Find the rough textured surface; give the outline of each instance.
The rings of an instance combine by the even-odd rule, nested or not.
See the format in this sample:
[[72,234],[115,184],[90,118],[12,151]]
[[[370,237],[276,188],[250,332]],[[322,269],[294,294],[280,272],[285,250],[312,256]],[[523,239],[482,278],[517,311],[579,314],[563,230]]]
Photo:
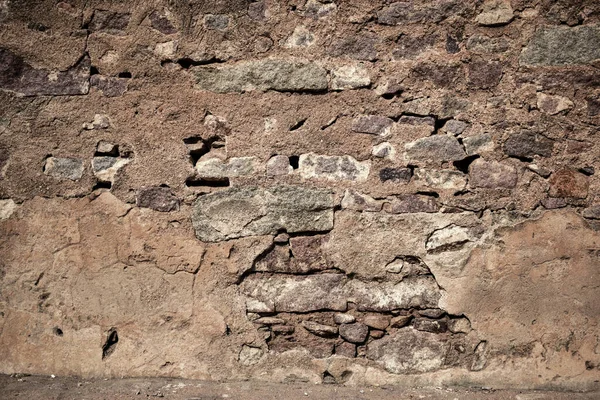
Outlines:
[[597,390],[600,379],[599,314],[600,190],[597,135],[600,126],[599,1],[440,0],[412,1],[259,0],[167,1],[0,1],[0,373],[72,375],[97,378],[155,376],[214,380],[313,384],[443,386],[577,390]]

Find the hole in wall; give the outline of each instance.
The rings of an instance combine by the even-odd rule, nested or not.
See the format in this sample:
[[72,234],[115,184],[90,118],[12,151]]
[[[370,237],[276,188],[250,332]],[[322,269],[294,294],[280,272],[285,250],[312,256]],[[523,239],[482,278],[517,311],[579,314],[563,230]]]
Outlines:
[[126,71],[118,73],[118,78],[124,78],[128,79],[132,78],[132,74],[130,72]]
[[227,178],[212,179],[192,178],[188,178],[185,183],[187,187],[230,187],[230,180]]
[[298,169],[299,167],[299,156],[293,155],[291,156],[289,156],[289,162],[293,169]]
[[95,185],[93,186],[92,191],[94,191],[100,189],[109,189],[109,191],[112,187],[112,183],[108,181],[97,181]]
[[118,333],[116,328],[112,328],[108,331],[106,340],[102,347],[102,358],[103,360],[112,354],[115,350],[117,344],[119,340]]
[[57,327],[54,327],[53,329],[53,333],[57,336],[61,337],[63,336],[63,332],[61,328]]
[[289,128],[289,131],[294,131],[300,129],[305,123],[307,119],[302,119],[298,121],[293,125]]
[[90,65],[90,75],[98,75],[99,73],[99,71],[97,67],[92,65],[91,67]]
[[479,155],[474,155],[466,158],[462,160],[456,161],[453,162],[454,167],[458,170],[466,174],[470,173],[469,172],[469,167],[472,162],[476,159],[480,157]]

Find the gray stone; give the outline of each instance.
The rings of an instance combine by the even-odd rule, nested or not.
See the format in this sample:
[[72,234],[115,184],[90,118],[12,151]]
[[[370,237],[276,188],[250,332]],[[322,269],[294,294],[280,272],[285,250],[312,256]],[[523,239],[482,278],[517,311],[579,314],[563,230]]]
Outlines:
[[102,140],[100,141],[99,141],[96,147],[96,151],[97,155],[106,156],[117,156],[118,154],[118,146],[112,143]]
[[284,155],[275,155],[268,160],[266,167],[266,172],[267,176],[282,176],[290,174],[293,170],[293,168],[290,164],[289,157]]
[[435,119],[432,117],[425,117],[409,116],[403,115],[405,116],[400,117],[398,121],[399,124],[403,124],[415,126],[423,126],[423,125],[431,127],[431,131],[433,131],[435,124]]
[[410,315],[407,315],[403,316],[398,316],[391,319],[390,326],[393,328],[401,328],[407,326],[411,321],[413,317]]
[[104,31],[113,34],[123,34],[129,23],[131,17],[131,13],[124,13],[105,10],[95,10],[91,21],[89,25],[89,30],[93,32],[98,31]]
[[395,59],[413,58],[434,46],[439,37],[431,34],[419,36],[414,36],[406,34],[402,34],[396,41],[397,46],[392,50],[392,54]]
[[99,75],[93,75],[90,79],[90,85],[97,88],[101,91],[104,96],[109,97],[116,97],[121,96],[127,91],[128,87],[128,83],[130,79],[126,78],[110,77]]
[[462,138],[464,139],[462,141],[465,148],[467,155],[474,155],[494,151],[495,146],[492,135],[488,133]]
[[22,57],[4,48],[0,48],[0,89],[10,90],[26,96],[53,95],[59,96],[66,95],[81,95],[89,93],[90,65],[90,59],[86,56],[81,59],[77,64],[65,71],[53,71],[45,69],[36,69],[26,63]]
[[544,208],[549,209],[556,209],[566,207],[567,203],[565,199],[563,198],[557,198],[549,197],[551,198],[546,198],[541,200],[541,203]]
[[473,34],[467,41],[466,46],[467,50],[477,53],[502,53],[508,51],[510,47],[510,45],[506,38],[502,37],[490,37],[478,34]]
[[386,25],[403,25],[420,22],[435,23],[440,22],[450,16],[465,16],[470,10],[471,6],[469,2],[454,0],[442,0],[434,2],[411,2],[405,1],[392,3],[377,12],[377,22]]
[[172,34],[178,32],[169,18],[168,14],[159,12],[154,10],[149,16],[152,28],[153,28],[164,34]]
[[370,169],[370,161],[366,161],[360,162],[348,155],[342,156],[335,156],[319,155],[312,153],[302,154],[299,158],[299,172],[302,178],[307,179],[321,179],[333,181],[345,180],[350,181],[363,182],[367,180]]
[[369,86],[371,82],[369,74],[366,68],[360,64],[348,65],[335,68],[331,71],[331,89],[338,91],[340,90],[357,89]]
[[527,164],[527,169],[545,178],[548,178],[551,174],[553,172],[548,169],[538,166],[540,165],[533,164],[529,164],[528,166]]
[[262,1],[251,2],[248,6],[248,16],[252,19],[256,21],[264,21],[266,18],[265,12],[267,8],[264,0],[260,0]]
[[246,278],[240,286],[241,292],[250,298],[264,304],[274,312],[310,312],[324,310],[345,311],[347,307],[347,301],[342,291],[343,285],[346,279],[343,274],[323,274],[300,276],[278,274],[274,275],[253,274]]
[[593,219],[600,219],[600,205],[593,205],[583,210],[582,214],[584,218]]
[[434,333],[442,333],[447,331],[447,324],[445,320],[433,320],[426,318],[415,318],[413,322],[413,326],[416,330]]
[[334,57],[346,56],[354,59],[368,61],[373,61],[377,59],[377,51],[375,47],[377,40],[376,36],[362,34],[360,35],[353,35],[340,38],[334,41],[328,50],[329,54]]
[[476,18],[476,22],[484,26],[495,26],[504,25],[513,20],[513,10],[509,0],[488,0],[483,4],[482,11]]
[[106,129],[110,127],[111,126],[110,119],[108,115],[102,114],[95,114],[94,117],[93,121],[90,123],[85,123],[82,125],[83,129],[90,130]]
[[428,238],[425,246],[428,252],[433,253],[437,253],[456,250],[461,248],[465,243],[476,239],[469,228],[452,224],[446,227],[434,231]]
[[305,329],[314,334],[318,336],[324,337],[328,337],[337,336],[338,332],[338,328],[334,326],[330,326],[314,322],[315,321],[303,321],[302,324]]
[[192,222],[199,240],[212,242],[248,236],[276,234],[280,230],[284,229],[290,233],[326,231],[333,229],[333,195],[329,190],[312,188],[288,186],[277,186],[269,188],[247,187],[236,187],[202,196],[197,199],[192,215]]
[[437,212],[439,208],[434,197],[430,196],[413,194],[407,194],[405,195],[398,195],[391,200],[386,208],[386,212],[394,214],[426,212],[429,213]]
[[204,25],[207,29],[214,30],[224,30],[228,27],[229,23],[229,18],[227,15],[217,14],[218,15],[212,14],[208,14],[204,16]]
[[328,86],[327,71],[323,68],[311,62],[295,60],[269,59],[255,61],[246,61],[235,64],[218,67],[195,67],[194,71],[196,75],[198,88],[219,93],[253,91],[251,90],[298,91],[326,91]]
[[339,356],[350,358],[354,358],[356,355],[356,345],[348,342],[344,342],[337,344],[335,347],[335,354]]
[[407,278],[398,283],[384,282],[385,283],[369,282],[362,282],[358,280],[351,280],[346,286],[345,290],[348,294],[349,300],[354,303],[359,311],[388,312],[397,309],[420,308],[437,308],[440,297],[440,290],[435,279],[431,276],[419,276]]
[[354,316],[350,314],[342,313],[338,313],[334,314],[334,322],[337,324],[347,324],[355,322],[356,320]]
[[197,162],[195,167],[197,175],[202,178],[209,179],[218,179],[230,177],[237,177],[250,175],[254,173],[258,166],[258,161],[256,157],[236,157],[228,159],[226,163],[218,158],[201,159]]
[[384,142],[377,145],[373,146],[371,154],[375,157],[393,160],[395,159],[396,151],[394,147],[388,142]]
[[389,134],[394,121],[388,117],[375,115],[363,115],[358,117],[353,120],[351,128],[354,132],[378,135],[385,136]]
[[574,103],[569,99],[565,97],[561,96],[555,96],[549,95],[542,93],[537,93],[537,106],[539,110],[547,114],[551,115],[555,115],[563,111],[568,111],[574,107]]
[[473,371],[479,371],[484,369],[487,362],[487,341],[481,341],[476,347],[474,353],[473,361],[470,369]]
[[494,161],[486,161],[480,158],[473,161],[469,167],[469,183],[471,187],[488,188],[513,188],[516,186],[518,178],[516,168],[513,166]]
[[399,168],[387,167],[380,170],[379,175],[381,182],[388,182],[408,184],[410,182],[412,175],[411,169],[407,168]]
[[304,26],[299,25],[295,28],[293,32],[288,38],[284,44],[284,47],[289,48],[302,48],[312,46],[315,42],[315,38],[313,34]]
[[468,82],[471,87],[482,89],[488,89],[498,85],[502,77],[503,71],[502,66],[499,62],[491,61],[474,61],[469,63],[467,69]]
[[247,345],[243,345],[241,350],[239,354],[238,361],[243,365],[248,366],[256,364],[261,360],[264,354],[262,349],[253,347]]
[[455,136],[457,136],[461,134],[465,131],[468,126],[466,122],[453,119],[451,119],[444,124],[443,130],[446,132]]
[[466,318],[453,318],[447,321],[448,329],[448,330],[453,333],[469,333],[471,330],[471,326],[470,321]]
[[131,161],[128,159],[109,156],[101,156],[99,157],[94,157],[92,160],[92,169],[95,175],[99,181],[106,182],[114,182],[115,177],[119,169],[120,169]]
[[560,65],[585,64],[600,58],[600,25],[584,25],[573,27],[565,27],[547,26],[539,28],[535,33],[525,49],[521,52],[520,63],[524,65],[540,66],[549,65],[549,66]]
[[81,179],[84,171],[84,164],[82,160],[77,158],[62,158],[50,157],[46,159],[44,167],[44,173],[55,178],[68,179],[75,181]]
[[351,343],[361,344],[365,341],[368,335],[369,329],[366,325],[359,323],[353,323],[351,324],[344,324],[340,325],[339,329],[339,333],[342,338]]
[[508,140],[504,144],[504,151],[508,156],[528,158],[538,155],[544,157],[548,157],[552,155],[554,145],[554,141],[539,134],[528,132],[525,132],[511,135]]
[[306,2],[304,15],[309,18],[318,19],[324,18],[335,12],[337,9],[337,5],[333,2],[321,2],[317,0],[309,0]]
[[358,211],[367,211],[376,212],[381,211],[383,206],[383,202],[379,200],[376,200],[371,197],[367,195],[364,195],[352,189],[347,189],[344,194],[341,204],[342,209],[348,209]]
[[437,308],[432,308],[434,309],[424,309],[418,310],[418,314],[423,317],[433,318],[436,319],[442,317],[445,313],[445,311],[441,309]]
[[394,335],[390,335],[378,340],[369,343],[366,356],[368,359],[373,360],[384,367],[389,372],[398,374],[413,373],[422,373],[442,369],[445,363],[445,358],[450,346],[450,342],[442,336],[431,333],[417,331],[411,328],[404,328],[397,331]]
[[421,162],[428,161],[439,163],[446,161],[455,161],[464,159],[466,154],[463,148],[457,140],[453,136],[445,135],[435,135],[427,137],[421,138],[405,145],[405,157],[407,161]]
[[167,212],[174,211],[179,209],[179,199],[173,195],[170,188],[166,187],[145,187],[138,190],[136,198],[136,205],[139,207],[149,208],[161,212]]
[[461,172],[452,170],[441,170],[417,168],[414,172],[415,184],[420,187],[436,189],[453,190],[461,190],[465,188],[467,182],[466,175]]

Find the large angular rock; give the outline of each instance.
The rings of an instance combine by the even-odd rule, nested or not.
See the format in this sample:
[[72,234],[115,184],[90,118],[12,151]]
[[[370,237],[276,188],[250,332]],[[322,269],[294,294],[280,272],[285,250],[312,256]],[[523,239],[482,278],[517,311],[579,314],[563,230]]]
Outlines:
[[247,187],[237,187],[199,197],[194,206],[192,220],[197,238],[203,241],[212,242],[247,236],[274,234],[283,229],[291,233],[304,232],[327,231],[333,229],[333,196],[329,190],[289,186],[277,186],[269,188]]
[[575,27],[558,27],[550,26],[539,28],[535,33],[525,49],[521,52],[520,63],[524,65],[541,66],[550,65],[548,66],[563,65],[584,64],[600,58],[600,25],[584,25]]
[[76,65],[65,71],[53,71],[45,69],[36,69],[26,63],[22,57],[6,49],[0,48],[0,89],[10,90],[26,96],[49,95],[78,95],[87,94],[89,90],[90,66],[90,60],[87,56],[82,58]]
[[407,278],[396,284],[389,282],[382,283],[376,282],[363,282],[359,280],[351,280],[346,286],[345,291],[348,295],[349,301],[353,302],[359,311],[388,312],[396,309],[421,308],[437,308],[439,299],[441,295],[439,287],[434,277],[430,275],[419,276]]
[[391,200],[388,207],[386,207],[386,211],[393,214],[412,213],[425,212],[430,213],[437,212],[439,208],[434,197],[430,196],[414,194],[406,194],[404,195],[400,195]]
[[564,197],[573,198],[580,198],[582,199],[587,197],[589,188],[589,180],[587,176],[571,168],[562,168],[552,174],[549,180],[550,185],[549,192],[550,197],[560,198]]
[[68,179],[75,181],[81,179],[84,171],[84,164],[82,160],[77,158],[62,158],[50,157],[46,159],[44,167],[44,173],[55,178]]
[[295,60],[265,59],[256,61],[247,61],[220,67],[198,67],[194,68],[197,80],[196,84],[197,88],[219,93],[238,92],[257,90],[272,90],[288,92],[301,91],[323,91],[328,89],[327,70],[311,62]]
[[337,67],[331,71],[331,89],[336,91],[341,90],[351,90],[369,86],[371,83],[370,77],[367,69],[362,65],[358,64],[356,65],[349,65]]
[[528,158],[537,155],[545,157],[551,156],[553,150],[554,142],[550,139],[538,134],[530,132],[524,132],[511,135],[504,145],[504,150],[507,155],[515,157],[523,157]]
[[486,161],[482,159],[477,159],[469,166],[469,174],[470,178],[469,182],[472,187],[489,188],[515,188],[517,181],[517,171],[513,166],[494,161]]
[[144,187],[137,191],[136,202],[138,207],[150,208],[151,209],[162,212],[168,212],[177,210],[179,207],[179,199],[172,193],[170,188],[166,187]]
[[299,173],[305,179],[322,179],[334,181],[352,181],[363,182],[367,180],[370,169],[370,161],[366,161],[360,162],[348,155],[342,156],[335,156],[319,155],[312,153],[300,155],[299,162]]
[[392,119],[384,116],[374,115],[361,115],[354,119],[352,122],[351,130],[354,132],[385,136],[390,133],[391,128],[394,123]]
[[513,19],[513,10],[509,1],[505,0],[488,0],[483,5],[482,11],[476,18],[476,22],[484,26],[495,26],[507,24]]
[[237,177],[250,175],[255,172],[258,166],[258,161],[256,157],[234,157],[225,162],[218,158],[213,158],[197,161],[195,168],[199,177],[207,179],[218,179],[232,177]]
[[464,149],[455,137],[448,135],[432,135],[434,136],[425,137],[405,145],[405,158],[410,161],[421,162],[428,160],[434,162],[455,161],[460,160],[466,157]]
[[402,328],[394,334],[369,343],[367,350],[367,358],[375,361],[384,367],[389,372],[398,374],[415,373],[423,373],[438,370],[444,367],[447,355],[450,349],[451,344],[446,337],[426,332],[417,331],[411,328]]
[[447,190],[462,190],[466,185],[466,175],[461,172],[452,170],[442,169],[443,170],[417,168],[414,172],[415,183],[418,187]]
[[255,303],[259,302],[265,306],[264,310],[269,310],[273,312],[307,312],[323,310],[345,311],[347,307],[347,301],[342,291],[343,285],[346,279],[343,274],[323,274],[303,276],[254,274],[246,278],[240,286],[240,290]]

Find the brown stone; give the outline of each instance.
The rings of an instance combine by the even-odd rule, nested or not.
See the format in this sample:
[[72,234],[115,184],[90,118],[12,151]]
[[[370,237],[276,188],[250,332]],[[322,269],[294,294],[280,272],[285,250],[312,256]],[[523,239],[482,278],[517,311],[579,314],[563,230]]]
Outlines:
[[358,344],[363,343],[366,339],[368,335],[369,329],[366,325],[359,323],[354,323],[350,324],[346,324],[340,325],[339,330],[340,336],[350,343],[354,343]]
[[517,174],[516,170],[513,166],[493,161],[486,161],[480,158],[473,161],[469,167],[469,184],[474,187],[489,188],[514,188],[517,183]]
[[356,355],[356,345],[348,342],[340,342],[342,343],[338,343],[335,347],[335,354],[343,357],[354,358]]
[[559,198],[563,197],[570,198],[587,198],[589,186],[589,181],[588,177],[574,169],[564,168],[553,173],[549,180],[550,185],[549,194],[552,197]]
[[140,207],[150,208],[157,211],[165,212],[176,211],[179,207],[179,199],[173,195],[170,188],[166,187],[148,187],[146,188],[141,188],[138,192],[136,198],[136,204]]
[[363,318],[362,322],[366,325],[372,328],[379,330],[385,330],[389,326],[390,322],[390,317],[385,315],[377,314],[369,314]]

